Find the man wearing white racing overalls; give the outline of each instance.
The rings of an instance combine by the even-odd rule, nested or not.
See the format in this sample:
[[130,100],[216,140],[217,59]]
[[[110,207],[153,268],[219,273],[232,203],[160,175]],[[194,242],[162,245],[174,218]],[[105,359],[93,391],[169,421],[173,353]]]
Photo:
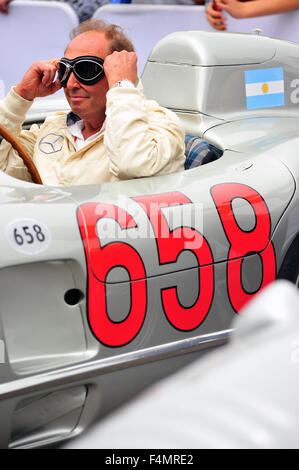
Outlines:
[[[121,180],[168,173],[183,170],[185,158],[184,153],[184,129],[176,115],[170,111],[158,105],[155,101],[146,99],[137,76],[137,58],[132,45],[119,28],[96,20],[89,20],[80,24],[73,33],[73,38],[67,47],[64,58],[35,62],[26,73],[18,85],[12,88],[0,105],[0,120],[21,142],[32,158],[45,185],[79,185]],[[27,112],[36,97],[49,96],[64,86],[65,95],[72,110],[70,115],[59,113],[46,119],[41,126],[33,125],[30,130],[21,130]],[[0,148],[0,169],[13,177],[31,181],[31,177],[22,160],[8,142],[2,141]],[[59,78],[55,79],[58,70]]]

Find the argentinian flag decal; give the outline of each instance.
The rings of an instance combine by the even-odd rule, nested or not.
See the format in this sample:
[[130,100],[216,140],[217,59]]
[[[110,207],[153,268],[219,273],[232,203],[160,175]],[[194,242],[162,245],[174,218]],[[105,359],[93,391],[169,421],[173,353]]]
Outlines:
[[247,109],[255,109],[272,107],[283,106],[284,104],[284,85],[283,70],[282,66],[277,68],[273,68],[252,70],[245,71],[245,77],[246,99]]

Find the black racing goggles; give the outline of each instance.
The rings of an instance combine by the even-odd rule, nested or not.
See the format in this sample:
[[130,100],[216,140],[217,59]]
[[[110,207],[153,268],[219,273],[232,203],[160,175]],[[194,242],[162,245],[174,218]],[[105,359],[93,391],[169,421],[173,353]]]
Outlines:
[[61,83],[62,87],[66,86],[71,73],[73,72],[75,76],[79,82],[85,85],[92,85],[96,83],[101,80],[105,76],[103,66],[104,60],[98,57],[94,56],[79,56],[72,60],[65,58],[61,59],[58,64],[58,77]]

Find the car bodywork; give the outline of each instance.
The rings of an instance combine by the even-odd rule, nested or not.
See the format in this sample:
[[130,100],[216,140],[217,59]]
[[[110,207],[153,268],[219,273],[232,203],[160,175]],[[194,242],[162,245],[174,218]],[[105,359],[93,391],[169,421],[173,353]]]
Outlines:
[[[232,319],[262,288],[284,273],[284,264],[296,263],[291,275],[297,280],[296,247],[298,242],[299,220],[298,198],[299,162],[297,153],[299,121],[297,98],[299,45],[260,36],[196,31],[174,33],[161,40],[151,53],[142,77],[146,95],[175,111],[183,121],[187,133],[203,138],[223,151],[222,157],[212,163],[171,175],[78,187],[48,187],[22,182],[1,173],[1,256],[0,373],[0,446],[14,448],[50,445],[82,432],[90,422],[104,415],[148,385],[183,366],[210,348],[220,345],[228,340]],[[248,97],[252,96],[251,71],[262,78],[262,94],[271,100],[253,108]],[[269,93],[270,81],[280,81],[279,88]],[[284,96],[274,103],[269,96],[278,93]],[[263,74],[275,72],[274,80]]]
[[142,449],[150,449],[146,455],[149,463],[170,463],[176,452],[167,456],[152,449],[192,449],[177,456],[177,460],[194,462],[193,449],[298,449],[298,422],[299,410],[297,397],[298,383],[298,362],[299,290],[288,281],[278,280],[269,285],[242,310],[242,315],[236,316],[232,324],[233,328],[229,343],[208,354],[171,376],[148,388],[146,392],[95,425],[76,439],[68,441],[61,446],[65,449],[119,449]]

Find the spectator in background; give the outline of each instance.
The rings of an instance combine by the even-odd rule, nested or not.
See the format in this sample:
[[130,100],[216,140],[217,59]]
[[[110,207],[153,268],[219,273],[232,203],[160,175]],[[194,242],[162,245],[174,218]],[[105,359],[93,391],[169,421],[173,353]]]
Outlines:
[[[91,18],[96,9],[105,4],[110,3],[110,0],[57,0],[59,1],[63,1],[73,7],[77,14],[80,22],[84,21]],[[205,0],[152,0],[154,1],[146,0],[130,0],[132,1],[127,3],[140,4],[180,4],[184,5],[188,4],[192,5],[193,4],[204,5]],[[0,0],[0,13],[8,14],[8,4],[13,0]]]
[[[110,3],[110,0],[57,0],[67,3],[74,8],[78,16],[80,22],[84,21],[91,18],[96,9],[105,4]],[[204,5],[205,0],[152,0],[154,1],[146,0],[130,0],[132,1],[127,3],[140,4],[180,4],[184,5],[188,4],[192,5],[193,4]],[[0,13],[8,14],[8,4],[13,0],[0,0]]]
[[236,18],[247,18],[281,13],[299,8],[299,0],[216,0],[214,5],[213,0],[209,0],[205,2],[206,4],[206,16],[208,21],[212,27],[218,30],[226,30],[226,15],[222,12],[226,12]]
[[205,1],[206,0],[151,0],[153,1],[147,0],[131,0],[131,2],[129,3],[136,4],[168,4],[187,5],[194,5],[192,4],[204,5]]
[[69,4],[74,9],[77,14],[80,23],[86,20],[91,18],[93,14],[97,9],[105,4],[109,3],[109,0],[57,0]]
[[8,5],[11,0],[0,0],[0,12],[6,14],[8,13]]
[[[74,9],[78,16],[79,22],[81,22],[91,18],[96,9],[105,4],[109,3],[109,0],[56,0],[61,1],[70,5]],[[13,0],[0,0],[0,13],[8,14],[8,4]]]

